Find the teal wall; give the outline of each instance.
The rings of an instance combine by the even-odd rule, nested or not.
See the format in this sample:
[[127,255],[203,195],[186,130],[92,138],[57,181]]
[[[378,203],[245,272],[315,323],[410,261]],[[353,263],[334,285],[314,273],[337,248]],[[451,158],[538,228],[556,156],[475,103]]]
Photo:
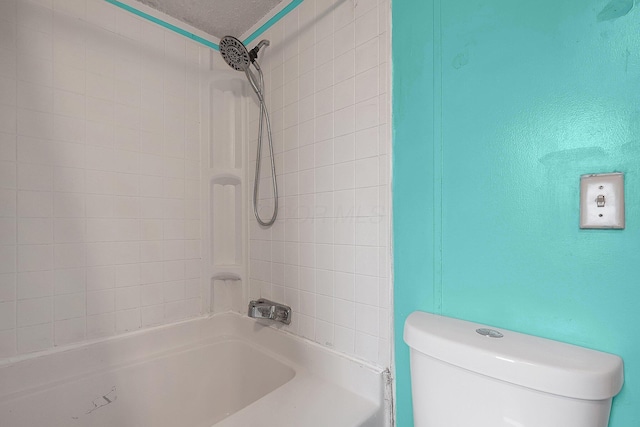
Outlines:
[[[465,0],[453,2],[438,0],[397,0],[393,2],[393,177],[397,426],[412,427],[408,349],[401,338],[405,316],[417,309],[484,323],[618,354],[625,360],[625,387],[614,401],[610,427],[640,426],[640,147],[640,4],[633,8],[633,0]],[[625,172],[627,225],[625,230],[580,230],[578,226],[579,177],[582,173]]]

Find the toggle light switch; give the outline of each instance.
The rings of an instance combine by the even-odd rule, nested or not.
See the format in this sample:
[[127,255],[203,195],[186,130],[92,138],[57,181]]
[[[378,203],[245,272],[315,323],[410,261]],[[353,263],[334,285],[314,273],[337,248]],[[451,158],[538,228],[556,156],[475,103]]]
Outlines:
[[608,173],[606,174],[596,174],[582,175],[580,181],[580,228],[612,229],[625,229],[624,194],[624,175],[621,173]]

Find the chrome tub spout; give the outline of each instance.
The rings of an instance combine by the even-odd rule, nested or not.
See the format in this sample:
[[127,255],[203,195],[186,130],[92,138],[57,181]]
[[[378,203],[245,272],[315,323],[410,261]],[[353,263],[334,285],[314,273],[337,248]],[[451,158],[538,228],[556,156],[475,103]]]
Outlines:
[[265,299],[251,300],[248,307],[248,316],[254,318],[271,320],[283,323],[288,325],[291,321],[291,307]]

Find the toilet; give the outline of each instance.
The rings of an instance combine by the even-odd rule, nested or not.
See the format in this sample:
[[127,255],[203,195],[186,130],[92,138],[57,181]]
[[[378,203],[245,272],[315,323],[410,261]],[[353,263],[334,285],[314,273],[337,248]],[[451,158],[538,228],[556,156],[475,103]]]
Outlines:
[[414,416],[414,427],[607,427],[613,397],[620,392],[623,382],[623,361],[618,356],[546,339],[423,312],[414,312],[406,320],[403,339],[409,345]]

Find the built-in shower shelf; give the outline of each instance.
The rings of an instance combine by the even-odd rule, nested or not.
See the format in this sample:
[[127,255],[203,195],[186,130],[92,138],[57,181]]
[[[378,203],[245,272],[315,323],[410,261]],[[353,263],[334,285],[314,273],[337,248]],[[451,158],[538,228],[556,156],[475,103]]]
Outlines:
[[242,183],[242,169],[224,169],[216,168],[214,169],[209,169],[209,174],[212,184],[230,185],[238,185]]
[[221,69],[214,68],[212,61],[207,83],[209,87],[210,101],[203,122],[206,126],[208,139],[206,158],[201,167],[204,195],[209,201],[206,214],[208,218],[207,225],[208,241],[206,245],[207,271],[207,278],[210,282],[210,306],[213,313],[230,310],[239,311],[245,310],[247,266],[247,248],[244,242],[248,241],[247,164],[246,153],[248,138],[246,127],[248,119],[247,95],[250,89],[244,74],[227,68]]
[[210,268],[209,274],[212,279],[220,279],[225,280],[230,279],[241,280],[244,275],[244,265],[223,265]]
[[241,278],[230,275],[220,275],[212,277],[210,284],[211,288],[211,305],[213,314],[228,311],[233,311],[241,313],[246,310],[246,302],[243,296],[243,282]]

